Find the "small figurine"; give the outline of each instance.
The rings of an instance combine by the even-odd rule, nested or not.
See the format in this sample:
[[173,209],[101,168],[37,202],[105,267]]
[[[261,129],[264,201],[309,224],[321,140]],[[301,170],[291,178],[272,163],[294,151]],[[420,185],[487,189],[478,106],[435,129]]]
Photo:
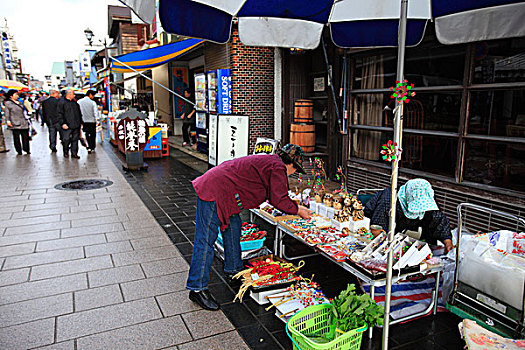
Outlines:
[[326,193],[324,196],[323,200],[323,204],[327,207],[332,207],[333,199],[333,195],[330,193]]
[[341,210],[343,207],[344,199],[340,196],[335,196],[333,200],[333,208],[337,210]]

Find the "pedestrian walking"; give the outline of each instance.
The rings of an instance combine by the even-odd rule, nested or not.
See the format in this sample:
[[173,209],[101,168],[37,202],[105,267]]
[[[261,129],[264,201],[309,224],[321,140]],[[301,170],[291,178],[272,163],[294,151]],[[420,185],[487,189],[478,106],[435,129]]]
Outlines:
[[252,155],[224,162],[196,179],[192,183],[197,195],[196,225],[192,260],[186,287],[190,291],[189,298],[205,309],[216,310],[220,307],[208,290],[208,285],[214,254],[214,244],[217,238],[219,226],[223,237],[225,256],[224,270],[227,276],[231,277],[243,269],[240,244],[241,226],[242,222],[239,215],[242,209],[249,209],[256,208],[263,202],[267,200],[278,209],[286,213],[306,218],[310,218],[310,212],[306,207],[298,205],[289,198],[287,177],[298,171],[304,173],[302,166],[303,151],[298,145],[289,144],[280,149],[276,155]]
[[43,107],[43,102],[49,98],[49,96],[44,92],[38,99],[40,107],[37,113],[39,113],[41,120],[41,126],[47,125],[47,123],[44,119],[42,105]]
[[30,150],[29,139],[30,141],[29,132],[30,125],[25,113],[25,109],[23,105],[19,100],[19,95],[17,90],[11,89],[6,93],[5,108],[5,114],[7,127],[12,131],[15,150],[16,150],[18,155],[22,155],[23,150],[26,154],[30,154]]
[[80,158],[78,154],[78,150],[79,148],[78,143],[80,136],[80,131],[82,122],[82,118],[80,108],[77,102],[74,100],[75,96],[73,90],[68,89],[62,98],[58,100],[57,108],[58,124],[62,127],[62,132],[63,154],[65,158],[69,157],[69,152],[71,152],[71,157],[76,159]]
[[3,122],[5,118],[4,115],[4,108],[3,103],[5,98],[3,93],[1,93],[0,96],[0,153],[5,153],[11,151],[6,147],[5,143],[5,139],[3,131]]
[[[195,111],[194,106],[186,101],[184,101],[184,113],[181,117],[183,124],[182,126],[183,142],[182,146],[191,146],[192,142],[190,135],[191,131],[196,131]],[[189,88],[184,89],[184,96],[187,100],[191,98],[191,92]],[[195,140],[192,141],[195,143]]]
[[98,120],[98,108],[94,98],[97,91],[89,90],[83,98],[78,101],[80,108],[82,117],[83,129],[85,135],[87,140],[87,147],[88,153],[95,151],[96,145],[96,128]]
[[35,119],[38,123],[40,121],[40,117],[39,112],[40,107],[39,96],[37,95],[34,99],[32,103],[33,112],[34,112]]
[[[57,110],[59,94],[57,90],[50,90],[51,97],[43,100],[41,108],[42,112],[42,121],[44,121],[48,127],[49,133],[49,146],[52,152],[57,152],[56,146],[57,142],[57,132],[62,135],[62,130],[61,126],[58,122],[58,117]],[[62,137],[60,135],[61,141]]]
[[23,103],[23,105],[25,109],[26,113],[29,118],[33,115],[33,111],[32,104],[28,96],[27,95],[22,93],[18,96],[22,99]]

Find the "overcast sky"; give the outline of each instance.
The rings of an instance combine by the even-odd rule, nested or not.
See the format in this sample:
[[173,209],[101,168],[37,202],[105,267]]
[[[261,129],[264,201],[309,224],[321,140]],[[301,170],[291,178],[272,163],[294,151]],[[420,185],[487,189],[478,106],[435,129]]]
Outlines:
[[30,73],[36,78],[42,80],[44,75],[51,74],[52,62],[78,59],[80,53],[86,49],[87,41],[83,31],[88,27],[93,31],[96,37],[102,39],[107,33],[107,4],[124,6],[117,0],[16,0],[12,1],[0,0],[0,27],[4,27],[4,16],[7,20],[10,31],[14,36],[18,49],[18,56],[22,61],[23,73]]

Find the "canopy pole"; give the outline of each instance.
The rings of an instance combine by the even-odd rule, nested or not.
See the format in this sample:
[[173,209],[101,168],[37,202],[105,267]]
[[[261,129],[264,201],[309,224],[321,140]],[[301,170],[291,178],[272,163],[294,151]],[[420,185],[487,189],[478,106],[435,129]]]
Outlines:
[[[174,91],[170,89],[150,78],[141,72],[131,67],[125,63],[115,58],[116,57],[109,56],[109,59],[113,60],[133,71],[155,84],[161,87],[169,92],[194,106],[196,106],[197,105],[193,102],[180,95]],[[111,67],[108,68],[111,70]]]
[[[396,101],[396,107],[394,121],[394,147],[396,158],[392,162],[391,191],[391,204],[389,221],[388,242],[387,270],[385,292],[385,307],[382,345],[382,350],[388,350],[391,297],[393,258],[393,247],[392,243],[395,234],[396,218],[397,190],[399,163],[401,157],[403,112],[403,101]],[[398,29],[398,52],[397,73],[396,80],[400,82],[404,80],[404,71],[405,49],[407,16],[408,0],[401,0],[401,7],[399,24]]]
[[331,71],[330,68],[328,57],[325,45],[323,35],[321,35],[321,43],[323,50],[326,66],[327,70],[328,84],[330,85],[331,89],[332,96],[334,101],[334,105],[338,122],[339,128],[341,133],[343,133],[341,122],[338,105],[336,96],[333,84]]

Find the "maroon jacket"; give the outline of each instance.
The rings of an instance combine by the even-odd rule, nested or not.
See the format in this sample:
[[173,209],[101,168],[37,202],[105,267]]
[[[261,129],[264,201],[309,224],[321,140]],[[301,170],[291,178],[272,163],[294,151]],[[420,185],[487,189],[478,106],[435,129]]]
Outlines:
[[[225,162],[211,169],[201,176],[195,179],[192,183],[199,198],[204,201],[216,201],[217,213],[222,225],[221,230],[227,229],[230,216],[240,213],[241,209],[251,209],[257,207],[266,200],[278,209],[286,213],[295,215],[298,211],[298,205],[288,197],[288,183],[285,165],[278,155],[252,155]],[[235,195],[238,194],[239,204]]]

